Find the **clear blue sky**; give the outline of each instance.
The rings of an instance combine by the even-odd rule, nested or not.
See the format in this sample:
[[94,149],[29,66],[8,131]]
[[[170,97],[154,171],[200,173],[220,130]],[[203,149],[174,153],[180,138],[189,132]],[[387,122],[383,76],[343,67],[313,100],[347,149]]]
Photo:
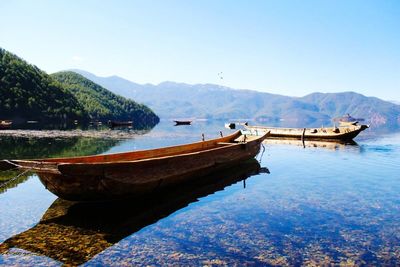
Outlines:
[[[102,76],[117,75],[139,83],[158,83],[164,81],[171,81],[191,83],[215,83],[235,88],[252,89],[287,95],[300,96],[316,91],[323,92],[354,91],[370,96],[376,96],[384,99],[400,101],[400,1],[395,0],[307,1],[264,0],[260,1],[242,0],[160,0],[156,1],[146,0],[139,1],[123,0],[98,1],[86,0],[33,0],[29,1],[0,0],[0,46],[16,54],[50,73],[71,68],[80,68]],[[218,78],[221,71],[223,79]]]

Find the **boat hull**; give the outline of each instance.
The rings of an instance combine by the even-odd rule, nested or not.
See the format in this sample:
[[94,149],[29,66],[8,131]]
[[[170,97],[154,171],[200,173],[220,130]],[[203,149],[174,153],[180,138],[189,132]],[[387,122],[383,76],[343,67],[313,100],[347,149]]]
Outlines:
[[[108,200],[135,197],[165,189],[174,185],[189,181],[192,179],[200,178],[211,173],[231,166],[248,159],[255,157],[259,151],[260,147],[260,143],[252,144],[248,143],[246,144],[234,145],[210,151],[201,152],[173,157],[147,160],[132,163],[126,162],[94,166],[90,166],[86,164],[81,164],[72,168],[61,165],[59,167],[60,173],[44,172],[38,172],[38,176],[47,189],[56,195],[64,199],[78,201],[93,201]],[[86,173],[83,175],[78,173]]]
[[47,189],[63,199],[78,201],[101,201],[135,197],[173,186],[180,183],[189,182],[193,179],[198,179],[213,172],[229,167],[238,163],[255,157],[259,151],[262,141],[267,137],[268,133],[258,137],[254,136],[246,136],[239,131],[228,136],[190,144],[147,150],[111,154],[80,157],[27,160],[6,160],[0,161],[0,168],[5,169],[19,168],[36,172]]

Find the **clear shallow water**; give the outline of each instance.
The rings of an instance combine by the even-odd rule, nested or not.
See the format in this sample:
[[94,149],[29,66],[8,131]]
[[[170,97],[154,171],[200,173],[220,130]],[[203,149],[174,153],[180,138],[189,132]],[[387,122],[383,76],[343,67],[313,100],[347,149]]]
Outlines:
[[[237,265],[295,265],[332,263],[337,264],[399,265],[400,258],[400,133],[364,139],[361,134],[357,145],[325,144],[306,143],[305,149],[299,144],[287,144],[267,143],[265,152],[261,160],[261,167],[268,167],[270,174],[264,173],[252,175],[259,167],[255,162],[218,175],[224,183],[211,186],[202,185],[151,201],[144,199],[118,207],[83,207],[71,205],[58,200],[41,185],[36,175],[31,175],[22,183],[0,194],[0,258],[0,265],[60,265],[64,262],[87,265]],[[147,134],[131,140],[119,141],[111,144],[103,141],[96,153],[104,153],[156,147],[200,140],[202,132],[211,138],[217,136],[222,128],[219,124],[196,123],[192,126],[173,127],[167,123],[162,123]],[[57,147],[57,140],[52,140],[52,144]],[[80,140],[79,144],[93,143]],[[245,182],[239,179],[249,176]],[[230,131],[223,129],[224,135]]]

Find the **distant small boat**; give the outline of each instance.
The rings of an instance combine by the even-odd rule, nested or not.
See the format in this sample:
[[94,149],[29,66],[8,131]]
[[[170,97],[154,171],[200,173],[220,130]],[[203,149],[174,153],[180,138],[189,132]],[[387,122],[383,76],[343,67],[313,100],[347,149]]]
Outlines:
[[31,170],[37,173],[41,181],[49,191],[64,199],[82,201],[101,201],[124,198],[135,197],[153,192],[169,186],[176,185],[230,166],[255,157],[259,151],[262,141],[267,137],[268,133],[258,136],[244,135],[240,130],[228,136],[184,145],[154,149],[113,154],[81,157],[25,160],[0,160],[0,170],[6,170],[16,168],[24,170]]
[[113,121],[109,120],[108,123],[109,126],[112,127],[127,126],[133,126],[133,121]]
[[177,125],[191,125],[192,121],[190,120],[174,120],[176,126]]
[[235,129],[236,128],[236,124],[232,122],[233,123],[225,123],[225,128],[230,129]]
[[230,129],[235,129],[239,126],[247,126],[248,124],[248,122],[228,122],[230,123],[225,123],[225,128]]
[[351,125],[351,123],[357,123],[361,121],[362,121],[366,120],[362,118],[355,118],[350,115],[351,114],[347,114],[341,117],[337,117],[333,119],[334,122],[338,122],[344,125]]
[[11,128],[11,127],[13,123],[11,120],[1,120],[0,123],[0,129],[6,129]]
[[245,129],[249,130],[251,134],[258,135],[262,135],[266,132],[270,132],[269,138],[293,139],[306,140],[327,140],[338,141],[336,140],[347,141],[352,140],[362,131],[370,127],[367,125],[357,125],[353,125],[334,127],[308,128],[284,128],[274,127],[256,126],[252,126],[244,125]]

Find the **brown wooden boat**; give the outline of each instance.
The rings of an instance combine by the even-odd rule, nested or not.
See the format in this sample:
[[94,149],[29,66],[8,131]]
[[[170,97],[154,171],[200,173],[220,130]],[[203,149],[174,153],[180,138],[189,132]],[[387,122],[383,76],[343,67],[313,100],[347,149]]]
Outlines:
[[38,224],[31,228],[8,239],[0,244],[0,254],[6,255],[17,249],[53,259],[67,266],[77,266],[85,263],[95,256],[124,238],[131,235],[137,231],[162,219],[196,201],[200,198],[224,189],[225,187],[248,178],[263,171],[257,160],[253,158],[235,165],[230,168],[215,172],[193,182],[175,186],[168,190],[147,195],[133,199],[103,203],[73,202],[58,198],[43,215]]
[[133,121],[113,121],[109,120],[108,123],[109,126],[112,127],[116,127],[129,126],[133,126]]
[[0,123],[0,129],[6,129],[11,128],[11,127],[13,123],[12,121],[8,120],[1,120]]
[[188,120],[174,120],[176,126],[177,125],[191,125],[192,121]]
[[245,129],[249,130],[251,134],[258,135],[262,135],[266,132],[270,132],[269,138],[293,139],[306,140],[324,140],[328,141],[330,140],[335,141],[339,140],[344,141],[348,141],[353,139],[362,131],[370,127],[367,125],[348,124],[350,125],[335,127],[307,128],[284,128],[274,127],[256,126],[252,126],[244,125]]
[[160,189],[208,174],[214,171],[231,166],[245,160],[255,157],[259,151],[262,142],[269,133],[267,132],[260,136],[252,136],[244,135],[240,130],[230,135],[225,137],[183,145],[148,150],[102,155],[80,157],[27,160],[6,160],[0,161],[0,170],[16,168],[35,171],[46,188],[58,196],[67,200],[88,201],[98,201],[132,197],[153,192]]
[[335,122],[344,123],[342,122],[347,123],[357,123],[361,121],[363,121],[366,119],[362,118],[355,118],[350,115],[350,114],[346,114],[340,117],[333,118],[334,123]]

